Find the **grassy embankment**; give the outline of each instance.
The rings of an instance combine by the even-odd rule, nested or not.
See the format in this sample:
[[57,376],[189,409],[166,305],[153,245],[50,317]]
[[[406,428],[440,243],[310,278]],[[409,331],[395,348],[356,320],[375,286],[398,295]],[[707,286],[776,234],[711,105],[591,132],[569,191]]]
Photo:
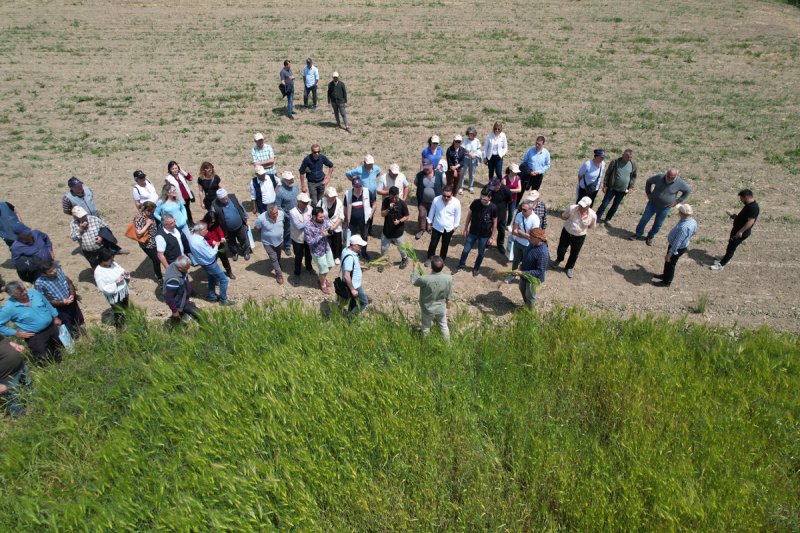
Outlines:
[[94,342],[60,366],[37,372],[29,417],[9,425],[0,444],[3,530],[88,528],[206,530],[270,527],[327,530],[515,530],[560,527],[586,529],[799,529],[800,464],[798,339],[764,330],[739,334],[660,319],[617,321],[576,311],[556,311],[541,317],[522,311],[505,329],[462,321],[450,347],[437,336],[422,341],[404,321],[376,314],[349,325],[306,310],[248,304],[241,311],[215,312],[204,325],[173,335],[137,316],[123,335],[111,336],[95,330]]

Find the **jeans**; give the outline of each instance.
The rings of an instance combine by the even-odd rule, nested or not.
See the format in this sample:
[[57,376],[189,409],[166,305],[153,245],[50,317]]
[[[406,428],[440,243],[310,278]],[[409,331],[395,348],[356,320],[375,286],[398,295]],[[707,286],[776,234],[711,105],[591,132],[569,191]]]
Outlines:
[[386,255],[389,249],[390,244],[395,244],[398,248],[402,260],[404,261],[408,259],[408,255],[399,247],[404,241],[404,235],[401,234],[398,238],[391,238],[387,237],[383,234],[381,234],[381,255]]
[[741,238],[736,237],[735,233],[730,236],[726,250],[725,254],[720,261],[720,265],[725,266],[732,258],[735,252],[738,247],[747,237]]
[[340,115],[341,113],[341,118],[344,123],[345,128],[349,127],[347,116],[345,109],[345,104],[339,104],[335,103],[331,103],[335,115],[337,126],[341,126]]
[[516,270],[523,258],[524,254],[527,250],[528,247],[521,244],[515,240],[513,242],[513,251],[512,270]]
[[441,238],[442,244],[440,255],[443,260],[445,260],[448,252],[449,244],[454,232],[454,230],[447,232],[441,232],[433,228],[430,243],[427,252],[427,259],[430,260],[435,255],[436,249]]
[[431,314],[423,308],[421,308],[422,333],[425,337],[429,335],[432,323],[432,319],[435,318],[439,326],[445,340],[449,342],[450,338],[449,329],[447,322],[447,310],[440,314]]
[[662,278],[662,282],[669,284],[673,281],[676,267],[677,263],[680,258],[687,250],[687,248],[678,249],[678,253],[670,255],[670,260],[665,262],[664,267]]
[[659,209],[654,207],[652,203],[649,200],[646,205],[645,210],[636,228],[636,236],[642,237],[644,233],[645,227],[651,218],[655,215],[655,220],[652,227],[648,233],[647,238],[652,238],[659,232],[670,211],[671,207],[669,206]]
[[[208,276],[209,300],[227,302],[227,290],[229,283],[228,277],[224,273],[219,265],[215,262],[208,265],[201,266]],[[220,287],[220,293],[217,297],[216,290],[217,283]]]
[[619,206],[627,193],[623,191],[617,191],[612,189],[608,189],[604,196],[600,206],[597,212],[597,220],[600,221],[610,203],[611,207],[609,210],[605,221],[611,221]]
[[349,309],[351,315],[358,315],[362,311],[369,305],[369,301],[363,288],[363,286],[358,286],[360,287],[356,288],[358,295],[355,297],[351,296],[350,300]]
[[474,175],[475,169],[478,165],[481,159],[477,158],[472,159],[465,156],[464,163],[464,177],[469,177],[468,186],[470,188],[472,188],[474,184]]
[[316,109],[317,105],[317,86],[316,84],[310,87],[304,87],[303,104],[305,108],[308,108],[308,98],[310,92],[313,96],[313,108]]
[[[511,226],[513,222],[514,217],[516,213],[518,203],[516,200],[512,200],[509,204],[507,210],[505,220],[505,226]],[[498,226],[504,221],[498,220]]]
[[294,91],[292,90],[289,92],[287,92],[287,113],[289,117],[293,117],[293,101]]
[[488,179],[490,183],[494,175],[499,179],[502,179],[503,163],[503,158],[496,155],[492,155],[488,161]]
[[20,399],[22,389],[31,387],[31,382],[27,365],[24,361],[18,370],[10,375],[0,380],[0,384],[6,385],[8,391],[0,396],[0,401],[4,402],[7,410],[13,419],[25,414],[25,408]]
[[558,244],[556,262],[559,262],[564,259],[567,249],[570,248],[570,255],[565,266],[566,269],[570,269],[574,268],[576,262],[587,235],[574,236],[562,228],[562,230]]
[[462,268],[466,266],[466,260],[476,241],[478,244],[478,255],[475,262],[474,268],[475,272],[479,269],[485,254],[487,244],[489,237],[480,237],[471,233],[468,233],[460,259],[459,263],[459,267]]

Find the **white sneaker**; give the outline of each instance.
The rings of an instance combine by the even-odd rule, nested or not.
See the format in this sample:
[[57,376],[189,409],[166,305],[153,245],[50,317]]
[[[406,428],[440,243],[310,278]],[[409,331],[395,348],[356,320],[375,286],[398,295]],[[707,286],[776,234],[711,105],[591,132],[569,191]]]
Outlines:
[[723,270],[724,268],[724,266],[718,263],[716,263],[708,267],[711,269],[709,270],[716,271]]
[[335,259],[335,264],[338,265],[341,263],[340,259],[338,258]]

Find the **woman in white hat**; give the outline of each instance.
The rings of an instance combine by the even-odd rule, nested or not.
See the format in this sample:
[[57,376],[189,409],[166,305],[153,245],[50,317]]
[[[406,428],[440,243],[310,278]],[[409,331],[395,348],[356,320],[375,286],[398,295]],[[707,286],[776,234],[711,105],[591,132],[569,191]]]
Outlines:
[[441,160],[443,156],[443,151],[440,145],[440,139],[438,135],[432,135],[428,140],[428,145],[423,150],[421,154],[421,162],[420,169],[421,171],[426,161],[426,160],[432,162],[434,170],[442,170]]
[[342,237],[342,226],[344,219],[344,208],[341,200],[335,187],[330,186],[325,189],[325,193],[323,198],[319,200],[318,207],[322,208],[325,216],[324,220],[328,223],[330,227],[328,235],[328,239],[336,265],[340,264],[340,259],[343,248]]
[[593,201],[588,196],[584,196],[577,203],[567,208],[562,214],[564,224],[559,241],[556,260],[551,264],[553,268],[557,267],[564,258],[569,247],[570,255],[565,266],[565,271],[568,278],[573,278],[573,270],[588,230],[595,227],[597,218],[595,213],[590,207]]

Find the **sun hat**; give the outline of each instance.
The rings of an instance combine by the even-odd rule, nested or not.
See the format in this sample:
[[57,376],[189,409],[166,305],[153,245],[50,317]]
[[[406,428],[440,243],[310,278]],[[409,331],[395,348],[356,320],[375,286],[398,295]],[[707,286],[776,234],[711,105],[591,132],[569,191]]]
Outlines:
[[389,172],[390,172],[395,175],[396,175],[400,173],[400,168],[398,164],[396,163],[394,163],[389,166]]
[[364,164],[368,164],[367,165],[375,163],[373,155],[367,154],[364,159]]
[[254,141],[264,140],[264,137],[262,133],[259,132],[254,135]]
[[692,216],[693,214],[693,209],[691,205],[687,204],[679,204],[677,207],[678,212],[685,215]]
[[298,202],[309,203],[311,202],[311,199],[308,193],[302,192],[298,194],[297,199]]
[[586,196],[584,196],[579,200],[578,204],[580,207],[587,208],[592,205],[592,201],[590,197]]
[[136,170],[135,172],[134,170],[133,176],[135,180],[144,179],[146,178],[146,174],[142,171],[140,170]]
[[290,171],[283,171],[281,174],[281,180],[288,181],[292,181],[295,179],[293,173]]
[[325,189],[325,196],[328,197],[338,197],[338,193],[335,187],[331,186],[330,186]]
[[255,166],[255,174],[260,175],[265,175],[266,173],[266,171],[262,165],[259,165]]
[[453,137],[453,141],[463,141],[463,137],[459,134],[457,134]]
[[528,193],[527,200],[530,201],[534,202],[539,199],[540,195],[539,191],[537,190],[533,190]]
[[520,172],[520,168],[518,164],[516,163],[511,163],[509,166],[510,169],[512,173],[517,174]]
[[361,246],[365,246],[367,245],[366,241],[363,240],[360,235],[352,235],[350,239],[350,244],[356,244]]
[[332,75],[332,78],[338,78],[339,76],[339,75],[338,71],[334,71]]
[[82,218],[88,215],[87,211],[82,207],[80,206],[74,206],[71,211],[72,215],[76,218]]
[[216,193],[216,196],[219,200],[228,196],[228,192],[223,188],[219,188]]

